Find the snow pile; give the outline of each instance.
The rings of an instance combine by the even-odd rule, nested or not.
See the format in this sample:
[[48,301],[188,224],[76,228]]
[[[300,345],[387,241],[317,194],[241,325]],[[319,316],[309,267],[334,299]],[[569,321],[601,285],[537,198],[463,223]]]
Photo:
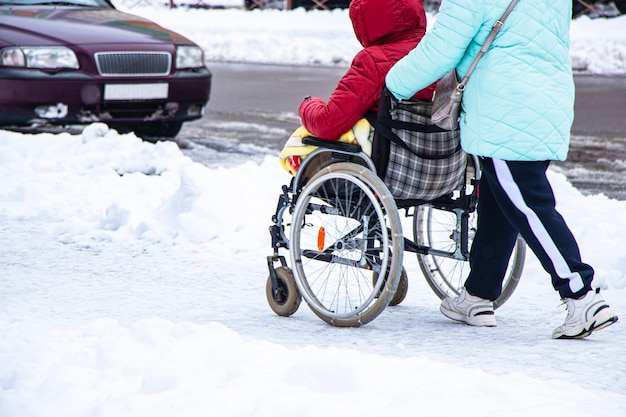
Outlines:
[[[29,135],[0,131],[0,334],[0,417],[166,416],[274,416],[278,408],[286,415],[380,416],[384,414],[437,416],[464,415],[550,416],[559,413],[582,417],[615,417],[626,407],[623,357],[626,353],[626,333],[620,323],[584,341],[552,341],[549,334],[566,316],[537,261],[529,255],[521,283],[510,301],[498,313],[499,327],[490,329],[459,325],[440,316],[437,299],[422,278],[414,257],[404,262],[412,283],[406,300],[361,329],[341,329],[328,326],[311,313],[304,304],[294,316],[284,319],[273,314],[265,302],[266,256],[271,254],[268,229],[280,188],[289,179],[274,157],[229,168],[211,168],[192,162],[171,143],[146,144],[131,134],[121,135],[101,124],[92,124],[80,135]],[[559,174],[549,173],[560,207],[580,242],[584,258],[597,268],[597,285],[605,288],[605,295],[617,312],[626,312],[626,219],[626,203],[597,196],[582,196]]]

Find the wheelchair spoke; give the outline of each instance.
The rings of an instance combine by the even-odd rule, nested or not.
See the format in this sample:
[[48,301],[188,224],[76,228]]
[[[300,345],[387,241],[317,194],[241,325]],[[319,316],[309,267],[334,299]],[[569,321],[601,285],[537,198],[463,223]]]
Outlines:
[[[298,198],[293,215],[295,224],[302,224],[300,228],[292,228],[292,245],[291,252],[295,278],[303,297],[318,316],[335,325],[346,326],[362,325],[380,313],[388,303],[398,284],[403,240],[398,238],[400,227],[399,217],[393,199],[378,177],[372,171],[351,167],[355,164],[338,163],[312,178]],[[373,274],[384,270],[390,279],[372,280]],[[378,196],[386,193],[388,197],[383,204]],[[392,258],[391,253],[399,254]]]

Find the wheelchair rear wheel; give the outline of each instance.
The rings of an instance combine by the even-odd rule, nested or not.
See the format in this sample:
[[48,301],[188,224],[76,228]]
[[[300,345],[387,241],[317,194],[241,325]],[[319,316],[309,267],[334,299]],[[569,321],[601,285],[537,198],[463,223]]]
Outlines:
[[325,167],[312,177],[297,197],[291,223],[290,253],[294,276],[299,292],[316,315],[329,324],[342,327],[357,327],[372,321],[389,305],[397,289],[402,269],[404,242],[399,214],[394,199],[382,181],[369,169],[356,164],[339,162]]
[[[437,209],[428,205],[419,207],[413,223],[415,241],[421,245],[440,250],[453,252],[457,239],[462,239],[456,230],[457,215],[453,212]],[[417,254],[419,265],[429,285],[439,298],[458,295],[469,273],[469,261],[443,256]],[[525,259],[526,245],[522,238],[518,238],[508,265],[500,297],[494,301],[494,308],[498,308],[507,301],[515,289],[521,276]],[[467,244],[467,251],[471,247],[477,218],[477,214],[474,212],[469,214]]]

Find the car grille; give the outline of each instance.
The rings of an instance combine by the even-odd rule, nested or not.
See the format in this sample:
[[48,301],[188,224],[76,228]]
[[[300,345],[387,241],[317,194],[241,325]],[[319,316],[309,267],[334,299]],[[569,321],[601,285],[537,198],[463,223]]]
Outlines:
[[96,64],[100,75],[105,76],[146,76],[169,75],[171,64],[171,54],[164,52],[100,52],[95,54]]

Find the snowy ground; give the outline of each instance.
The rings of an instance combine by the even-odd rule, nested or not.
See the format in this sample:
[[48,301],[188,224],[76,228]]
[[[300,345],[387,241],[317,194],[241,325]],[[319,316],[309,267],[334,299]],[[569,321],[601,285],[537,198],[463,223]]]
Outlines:
[[[324,324],[303,304],[294,316],[282,319],[271,312],[265,300],[266,256],[271,254],[268,229],[281,185],[289,180],[274,156],[227,168],[203,166],[184,156],[174,143],[144,143],[132,135],[120,135],[101,124],[93,124],[81,134],[31,135],[0,131],[0,405],[0,417],[283,416],[529,416],[613,417],[622,415],[626,405],[626,331],[622,322],[580,341],[551,341],[551,330],[562,322],[566,313],[535,258],[529,255],[520,285],[510,301],[497,311],[498,328],[473,328],[446,320],[438,311],[439,300],[427,286],[413,257],[405,257],[411,286],[406,300],[360,329],[339,329]],[[550,171],[560,210],[579,240],[584,259],[597,269],[596,284],[623,320],[626,316],[626,203],[599,195],[583,196],[561,175]],[[201,16],[207,28],[219,21],[235,33],[245,33],[252,22],[242,10],[226,26],[223,11],[184,12],[184,17],[168,17],[169,26],[199,30],[191,16]],[[305,15],[294,12],[278,28],[289,28]],[[256,46],[241,42],[249,57],[255,57]],[[346,20],[346,14],[331,13],[329,19]],[[611,43],[623,45],[623,29]]]
[[[202,45],[208,61],[247,62],[298,65],[318,65],[347,67],[355,54],[361,47],[355,38],[347,11],[338,9],[331,11],[312,10],[308,12],[301,8],[289,11],[271,9],[246,11],[240,9],[210,10],[201,10],[181,8],[172,10],[151,6],[148,0],[141,1],[138,6],[129,8],[128,4],[137,4],[137,0],[115,0],[120,8],[147,17],[188,37]],[[591,19],[585,16],[572,21],[571,37],[572,65],[575,70],[596,73],[626,73],[626,15],[610,19]],[[208,4],[229,4],[230,0],[204,0]],[[429,15],[429,28],[437,17]]]

